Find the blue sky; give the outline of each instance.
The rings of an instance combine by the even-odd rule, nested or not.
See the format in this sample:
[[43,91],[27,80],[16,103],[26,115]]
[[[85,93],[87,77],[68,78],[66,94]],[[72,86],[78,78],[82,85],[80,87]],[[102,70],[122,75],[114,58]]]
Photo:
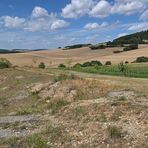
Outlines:
[[31,49],[40,48],[55,48],[60,46],[64,46],[72,44],[83,43],[95,43],[107,41],[112,40],[117,37],[136,32],[148,29],[148,0],[0,0],[0,48],[6,48],[10,49],[19,48],[27,48]]

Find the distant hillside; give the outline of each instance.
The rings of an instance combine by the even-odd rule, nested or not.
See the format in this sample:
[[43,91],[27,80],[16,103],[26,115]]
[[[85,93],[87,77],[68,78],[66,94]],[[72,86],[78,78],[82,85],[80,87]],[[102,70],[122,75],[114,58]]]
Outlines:
[[0,54],[6,54],[19,53],[29,52],[34,51],[38,51],[47,50],[49,49],[14,49],[10,50],[6,49],[0,49]]
[[0,54],[4,54],[15,53],[21,53],[18,51],[5,49],[0,49]]
[[138,32],[133,34],[124,36],[116,39],[114,40],[113,40],[112,44],[115,45],[130,44],[143,44],[148,41],[148,30],[146,31]]

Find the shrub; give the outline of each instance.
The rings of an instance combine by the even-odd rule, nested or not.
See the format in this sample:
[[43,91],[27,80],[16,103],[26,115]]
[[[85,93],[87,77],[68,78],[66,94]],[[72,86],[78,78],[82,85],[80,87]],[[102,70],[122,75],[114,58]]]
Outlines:
[[82,64],[78,63],[77,63],[72,67],[74,68],[78,68],[82,67]]
[[38,67],[42,69],[45,69],[46,66],[45,65],[43,62],[41,62]]
[[111,61],[106,61],[105,65],[111,65]]
[[107,47],[104,45],[93,45],[89,47],[91,48],[91,50],[104,49]]
[[123,51],[128,51],[138,49],[138,44],[132,44],[128,46],[123,49]]
[[118,127],[114,126],[108,126],[107,131],[110,137],[113,138],[121,138],[121,134],[122,134],[120,129]]
[[94,66],[98,65],[96,66],[102,66],[102,63],[99,61],[91,61],[91,65]]
[[87,67],[92,66],[91,62],[86,62],[82,64],[82,67]]
[[63,64],[59,64],[58,68],[65,68],[67,67]]
[[8,61],[8,60],[4,58],[0,58],[0,69],[7,68],[9,68],[13,65],[9,62],[11,61]]
[[125,60],[125,64],[128,64],[130,62],[126,61]]
[[93,61],[89,62],[86,62],[82,64],[82,67],[97,66],[102,66],[102,63],[99,61]]
[[141,56],[143,57],[138,57],[136,60],[137,63],[146,62],[148,62],[148,57],[147,57]]

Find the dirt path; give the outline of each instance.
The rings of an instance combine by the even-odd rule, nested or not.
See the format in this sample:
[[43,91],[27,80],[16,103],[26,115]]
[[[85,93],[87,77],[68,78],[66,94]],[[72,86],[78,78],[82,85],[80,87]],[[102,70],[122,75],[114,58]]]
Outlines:
[[34,121],[39,120],[39,116],[31,115],[26,115],[24,116],[8,116],[0,117],[0,124],[8,123],[21,122],[30,121]]

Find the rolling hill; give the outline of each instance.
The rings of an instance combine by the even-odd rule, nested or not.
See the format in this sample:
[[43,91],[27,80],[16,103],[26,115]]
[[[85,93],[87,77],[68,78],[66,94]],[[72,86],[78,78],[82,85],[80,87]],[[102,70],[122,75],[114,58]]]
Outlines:
[[6,58],[11,61],[14,65],[23,66],[37,66],[40,62],[44,62],[47,66],[56,67],[58,64],[63,63],[67,65],[69,63],[74,64],[78,62],[82,63],[86,61],[97,60],[99,60],[104,63],[107,61],[111,61],[113,64],[117,64],[122,61],[127,61],[131,62],[135,60],[137,57],[142,56],[147,56],[148,58],[148,45],[146,44],[142,45],[139,45],[139,49],[131,51],[118,53],[118,54],[113,53],[113,51],[119,50],[122,51],[123,49],[123,47],[118,47],[108,48],[101,50],[91,50],[90,48],[86,47],[76,49],[72,50],[67,50],[57,49],[51,50],[37,51],[33,51],[24,53],[8,54],[0,54],[0,58]]
[[112,44],[118,45],[125,44],[141,44],[146,43],[144,42],[148,40],[148,30],[146,31],[139,32],[132,34],[128,35],[118,38],[114,40],[113,40]]

